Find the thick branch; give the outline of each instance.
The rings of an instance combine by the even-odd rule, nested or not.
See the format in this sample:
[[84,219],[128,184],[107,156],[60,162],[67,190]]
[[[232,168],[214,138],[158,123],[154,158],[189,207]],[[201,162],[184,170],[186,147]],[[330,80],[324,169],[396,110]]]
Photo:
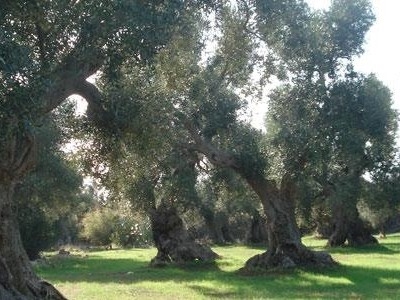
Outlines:
[[41,26],[38,22],[35,23],[37,38],[37,45],[39,50],[40,58],[42,65],[42,66],[44,69],[47,64],[46,57],[46,53],[44,40],[45,38],[45,34],[42,27]]
[[237,170],[239,169],[239,164],[233,155],[219,149],[213,145],[202,138],[194,126],[189,120],[185,120],[184,123],[185,128],[186,128],[194,141],[194,144],[191,145],[190,148],[204,154],[212,164],[217,166],[224,167],[228,167]]
[[97,123],[99,122],[107,124],[110,120],[110,115],[104,108],[102,104],[102,95],[98,88],[93,84],[85,80],[81,80],[75,84],[74,89],[75,87],[75,93],[83,97],[88,103],[88,110],[87,112],[88,118]]
[[194,141],[194,144],[190,145],[190,149],[203,153],[213,165],[221,167],[227,167],[232,169],[240,175],[249,185],[259,197],[263,204],[267,216],[273,220],[277,211],[284,213],[283,209],[279,206],[285,205],[282,201],[281,196],[282,196],[274,181],[265,179],[260,173],[258,176],[248,176],[234,156],[226,152],[219,149],[201,137],[198,131],[190,120],[183,117],[183,123],[185,127]]
[[73,94],[77,93],[76,89],[79,88],[86,79],[97,72],[104,62],[104,57],[100,51],[90,47],[82,47],[85,45],[77,45],[74,50],[70,52],[59,67],[48,75],[48,81],[50,84],[45,90],[41,99],[42,103],[41,113],[45,114],[56,108],[67,98]]

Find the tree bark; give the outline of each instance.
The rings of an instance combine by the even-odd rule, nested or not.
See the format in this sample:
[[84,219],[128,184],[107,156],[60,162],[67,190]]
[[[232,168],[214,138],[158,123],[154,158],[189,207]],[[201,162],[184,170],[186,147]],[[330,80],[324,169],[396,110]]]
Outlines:
[[2,181],[0,184],[0,299],[67,299],[59,293],[53,286],[46,282],[41,280],[34,272],[30,262],[23,247],[15,214],[15,208],[12,201],[13,191],[14,193],[15,182],[6,182]]
[[280,189],[278,189],[275,183],[261,178],[247,180],[249,184],[261,199],[267,219],[268,245],[267,251],[262,254],[254,256],[247,261],[242,271],[246,272],[250,272],[262,270],[299,267],[325,267],[337,264],[327,252],[318,252],[310,250],[302,243],[300,234],[295,219],[293,199],[294,187],[292,182],[288,177],[284,177],[282,181]]
[[158,208],[154,210],[151,216],[153,238],[158,251],[156,257],[152,259],[150,264],[153,266],[163,266],[169,263],[183,264],[188,262],[199,261],[211,262],[218,258],[218,255],[207,246],[197,243],[189,238],[189,235],[175,207],[171,207],[165,204],[160,204]]
[[[22,133],[11,135],[8,140],[3,140],[2,147],[2,155],[0,158],[0,299],[66,299],[52,285],[40,279],[34,272],[28,257],[23,247],[20,235],[16,214],[16,208],[13,202],[13,196],[16,184],[34,165],[36,156],[36,146],[34,136],[27,131]],[[13,124],[12,120],[9,124]]]
[[358,213],[355,208],[351,213],[348,209],[344,209],[339,203],[334,210],[334,229],[332,233],[329,238],[327,246],[332,247],[344,246],[347,240],[348,245],[353,247],[366,245],[373,244],[377,244],[378,240],[372,235],[371,231],[364,223],[360,218]]
[[334,209],[333,224],[333,230],[331,233],[329,237],[327,246],[330,247],[334,247],[343,246],[345,243],[347,239],[349,222],[348,221],[344,211],[341,207],[337,207]]

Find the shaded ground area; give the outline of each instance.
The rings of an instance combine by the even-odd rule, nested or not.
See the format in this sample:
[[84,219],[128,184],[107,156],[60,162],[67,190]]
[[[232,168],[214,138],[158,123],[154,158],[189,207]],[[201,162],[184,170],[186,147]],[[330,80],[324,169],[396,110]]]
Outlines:
[[[247,258],[265,250],[261,248],[250,248],[241,246],[219,247],[213,249],[223,257],[215,264],[193,263],[184,267],[170,266],[159,269],[149,267],[149,261],[157,253],[155,249],[118,250],[86,253],[79,256],[53,257],[48,260],[48,264],[37,268],[39,274],[54,284],[71,299],[98,299],[103,296],[109,299],[153,299],[157,297],[164,299],[225,299],[272,298],[276,299],[305,298],[318,298],[341,299],[345,298],[380,299],[396,299],[400,292],[400,250],[400,234],[390,236],[379,245],[360,248],[336,248],[331,251],[335,259],[341,262],[341,266],[326,270],[307,270],[287,271],[276,274],[272,273],[255,276],[242,276],[235,271],[243,265]],[[317,250],[327,241],[321,240],[306,239],[305,243]]]

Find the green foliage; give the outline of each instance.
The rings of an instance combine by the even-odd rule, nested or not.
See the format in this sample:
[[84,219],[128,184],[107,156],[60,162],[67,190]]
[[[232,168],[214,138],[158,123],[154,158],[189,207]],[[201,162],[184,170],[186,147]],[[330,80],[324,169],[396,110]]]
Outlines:
[[256,178],[261,176],[264,177],[268,166],[268,158],[266,157],[265,146],[263,142],[261,131],[256,130],[247,124],[239,124],[234,129],[230,131],[226,143],[226,147],[231,147],[230,150],[237,159],[241,166],[241,171],[246,178]]
[[367,181],[363,182],[361,200],[358,204],[358,209],[362,218],[371,224],[373,228],[385,232],[385,224],[388,219],[399,213],[400,209],[400,201],[398,196],[400,191],[400,177],[398,161],[394,160],[389,162],[385,165],[382,165],[380,169],[372,175],[371,181]]
[[83,228],[81,233],[81,237],[88,241],[93,245],[104,246],[112,244],[115,244],[122,247],[134,247],[147,246],[152,243],[150,224],[149,220],[145,217],[139,214],[135,215],[126,212],[124,213],[117,210],[105,207],[94,209],[85,214],[81,222]]
[[344,60],[350,60],[352,56],[361,54],[365,35],[374,20],[370,2],[365,0],[350,1],[333,1],[329,10],[323,12],[310,10],[304,1],[287,1],[279,3],[272,1],[256,1],[255,8],[258,14],[257,25],[262,38],[270,47],[274,47],[279,55],[278,61],[292,73],[307,77],[320,76],[324,74],[335,77],[335,73],[341,69]]
[[[99,70],[111,80],[115,79],[119,67],[125,62],[136,66],[150,64],[154,58],[166,45],[175,31],[176,27],[182,25],[184,12],[213,4],[212,1],[187,1],[160,1],[152,2],[119,0],[115,1],[105,0],[100,2],[86,1],[41,1],[8,1],[2,6],[0,24],[0,121],[2,150],[7,148],[13,135],[23,135],[25,131],[38,122],[44,115],[58,106],[71,94],[82,94],[90,96],[77,86]],[[120,123],[124,124],[126,120],[119,120],[118,124],[112,124],[119,116],[114,117],[112,108],[95,101],[91,102],[87,99],[90,103],[89,108],[90,114],[89,119],[96,122],[99,127],[111,127],[115,129]],[[99,91],[94,88],[95,94]],[[56,91],[51,92],[57,86]]]
[[[64,140],[60,128],[57,123],[50,119],[45,119],[41,125],[36,131],[39,146],[37,152],[37,165],[35,170],[27,176],[23,182],[16,187],[15,199],[18,211],[18,218],[23,244],[30,258],[33,259],[38,257],[40,252],[55,244],[56,241],[62,240],[66,242],[76,238],[75,232],[77,226],[76,217],[80,215],[86,208],[85,207],[91,199],[85,198],[80,189],[82,180],[76,169],[67,159],[64,153],[59,150],[60,145]],[[63,232],[61,227],[65,227]]]
[[152,234],[150,220],[145,216],[138,214],[135,215],[131,214],[126,215],[120,214],[114,231],[111,239],[113,243],[120,246],[125,248],[130,247],[147,247],[153,243]]
[[336,57],[340,57],[349,58],[354,55],[362,53],[362,45],[364,42],[365,35],[375,19],[372,9],[371,4],[369,0],[360,0],[354,1],[336,0],[332,2],[327,18],[327,23],[331,25],[330,32],[333,47],[332,52]]
[[113,210],[109,209],[99,209],[87,212],[82,220],[83,231],[82,232],[82,237],[90,242],[94,245],[98,245],[102,246],[111,244],[112,240],[112,236],[115,231],[115,228],[117,224],[118,216]]
[[53,219],[40,207],[29,203],[30,204],[19,208],[18,221],[23,245],[27,253],[30,260],[34,260],[39,258],[42,251],[47,250],[56,243],[58,236],[58,229]]

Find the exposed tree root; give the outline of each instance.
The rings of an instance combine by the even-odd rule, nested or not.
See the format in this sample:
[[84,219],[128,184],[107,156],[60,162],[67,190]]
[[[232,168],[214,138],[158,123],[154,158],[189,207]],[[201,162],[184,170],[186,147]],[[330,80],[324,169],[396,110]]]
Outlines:
[[254,256],[247,261],[245,265],[240,271],[241,273],[248,274],[270,271],[288,269],[300,267],[311,268],[319,268],[332,267],[337,265],[329,253],[313,251],[302,245],[286,245],[284,250],[283,248],[276,251],[267,251],[261,254]]

